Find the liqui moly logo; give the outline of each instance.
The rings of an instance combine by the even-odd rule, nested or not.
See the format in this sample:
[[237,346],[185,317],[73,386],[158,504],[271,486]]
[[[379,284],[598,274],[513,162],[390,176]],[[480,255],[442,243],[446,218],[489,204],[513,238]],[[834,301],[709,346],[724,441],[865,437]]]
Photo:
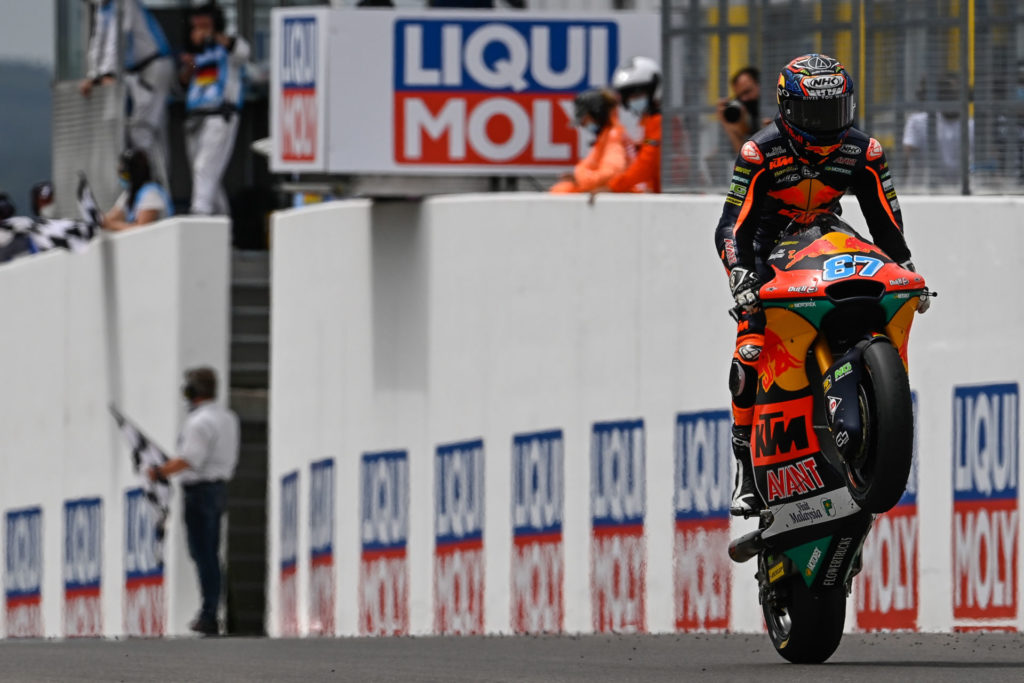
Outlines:
[[281,38],[279,73],[281,88],[280,118],[281,158],[287,162],[313,162],[317,157],[319,131],[317,85],[319,50],[319,33],[317,16],[302,17],[287,17],[283,19]]
[[64,505],[64,630],[67,637],[94,636],[102,635],[102,610],[100,601],[102,570],[102,502],[99,498],[68,500]]
[[564,566],[562,536],[564,508],[564,441],[561,429],[514,436],[512,446],[512,509],[513,531],[512,566],[512,627],[518,633],[544,633],[561,632],[564,624]]
[[359,627],[361,635],[407,635],[409,630],[409,603],[407,549],[409,518],[409,464],[406,450],[364,454],[361,463],[361,555],[359,605]]
[[676,629],[684,631],[725,630],[729,625],[731,570],[727,552],[729,541],[729,511],[732,483],[731,414],[722,410],[677,415],[674,446],[675,467],[674,606]]
[[955,387],[953,413],[953,495],[953,578],[954,582],[953,613],[958,627],[1013,627],[1018,611],[1018,584],[1017,561],[1019,528],[1018,473],[1019,387],[1015,384]]
[[298,472],[293,472],[281,478],[280,501],[280,523],[279,536],[280,558],[280,631],[282,636],[298,636],[297,566],[298,544]]
[[157,514],[141,487],[125,492],[124,523],[124,569],[125,573],[124,626],[126,635],[143,637],[164,635],[165,612],[164,571],[162,557],[162,539],[157,537]]
[[912,467],[906,490],[898,504],[888,512],[876,518],[862,547],[862,569],[855,582],[857,626],[865,630],[915,630],[917,626],[919,602],[918,595],[918,564],[919,532],[917,498],[918,466],[918,445],[917,396],[913,394],[915,437],[914,441]]
[[41,608],[41,586],[43,569],[42,540],[42,508],[36,507],[6,512],[4,579],[6,606],[6,637],[40,637],[44,636]]
[[326,459],[310,465],[310,634],[329,635],[334,634],[335,590],[333,555],[334,523],[335,512],[334,503],[334,459]]
[[407,165],[498,165],[567,166],[585,154],[585,143],[571,127],[574,95],[583,89],[606,86],[618,61],[619,33],[615,22],[547,19],[515,20],[409,19],[395,22],[395,161]]
[[435,462],[435,551],[434,584],[435,602],[434,629],[439,634],[480,634],[484,628],[484,566],[483,543],[484,507],[484,451],[482,439],[437,447]]
[[592,574],[591,594],[593,626],[596,632],[642,632],[645,628],[645,579],[646,553],[643,534],[645,507],[645,439],[642,419],[617,422],[596,423],[593,427],[591,442]]

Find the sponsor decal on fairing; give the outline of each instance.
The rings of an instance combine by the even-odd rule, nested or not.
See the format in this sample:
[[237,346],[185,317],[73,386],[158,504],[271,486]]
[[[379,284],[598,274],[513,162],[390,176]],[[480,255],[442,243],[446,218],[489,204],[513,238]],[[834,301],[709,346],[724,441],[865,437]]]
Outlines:
[[1014,383],[954,387],[953,404],[953,609],[954,627],[960,629],[985,628],[1015,628],[1019,604],[1017,559],[1019,527],[1018,473],[1019,385]]
[[643,420],[594,423],[591,438],[591,500],[592,534],[591,598],[593,627],[596,632],[643,632],[646,627],[645,609],[646,553],[644,538],[645,498],[645,436]]
[[409,464],[406,450],[364,454],[361,463],[361,550],[359,608],[359,630],[362,635],[407,635],[409,631],[409,602],[407,550],[409,518]]
[[731,415],[727,410],[677,414],[674,443],[674,499],[675,521],[674,546],[674,616],[676,629],[682,631],[727,630],[729,626],[731,583],[731,564],[728,558],[729,532],[729,510],[732,482]]
[[483,539],[484,517],[484,447],[482,439],[437,446],[435,461],[435,547],[434,570],[434,629],[436,634],[482,634],[484,629],[484,556]]

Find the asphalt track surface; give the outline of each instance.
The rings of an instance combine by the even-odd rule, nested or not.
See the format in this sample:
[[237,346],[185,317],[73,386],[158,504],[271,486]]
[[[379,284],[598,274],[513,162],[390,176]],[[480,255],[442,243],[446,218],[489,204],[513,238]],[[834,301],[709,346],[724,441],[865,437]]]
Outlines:
[[226,638],[146,640],[7,641],[0,643],[0,681],[286,681],[433,682],[584,682],[739,681],[743,683],[782,681],[825,683],[832,681],[1024,681],[1024,634],[951,634],[847,634],[835,655],[823,666],[796,666],[783,662],[764,635],[720,635],[487,637],[284,640]]

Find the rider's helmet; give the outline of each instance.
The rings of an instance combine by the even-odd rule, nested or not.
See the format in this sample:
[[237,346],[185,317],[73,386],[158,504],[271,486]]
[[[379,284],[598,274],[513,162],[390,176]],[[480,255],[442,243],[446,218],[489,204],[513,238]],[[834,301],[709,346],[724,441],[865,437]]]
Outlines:
[[782,125],[798,152],[826,156],[835,150],[846,136],[853,122],[856,105],[853,80],[839,61],[822,54],[814,53],[793,59],[781,71],[778,82],[778,102]]
[[640,56],[630,58],[628,62],[615,70],[612,79],[612,87],[618,92],[623,106],[638,116],[650,113],[656,113],[660,106],[662,77],[659,65],[652,59]]
[[577,94],[574,100],[574,124],[581,127],[588,116],[594,124],[592,132],[596,133],[603,129],[610,123],[613,111],[617,104],[617,99],[613,93],[604,88],[587,90]]

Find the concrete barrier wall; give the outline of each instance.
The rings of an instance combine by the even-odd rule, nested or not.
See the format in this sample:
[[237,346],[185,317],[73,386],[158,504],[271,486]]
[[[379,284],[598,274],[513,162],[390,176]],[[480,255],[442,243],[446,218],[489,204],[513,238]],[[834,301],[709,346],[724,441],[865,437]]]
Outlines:
[[[130,466],[129,452],[107,409],[112,401],[165,449],[173,449],[184,406],[180,397],[181,371],[192,364],[210,364],[225,378],[228,365],[229,229],[225,220],[182,218],[96,240],[84,253],[51,252],[0,266],[0,316],[6,332],[0,336],[0,356],[5,360],[0,399],[0,458],[4,563],[0,566],[6,601],[0,632],[3,636],[151,635],[184,633],[199,604],[197,581],[185,547],[180,500],[173,501],[162,572],[152,561],[152,533],[146,503],[126,497],[139,483]],[[126,590],[128,569],[143,576]]]
[[[600,197],[591,206],[585,198],[519,194],[436,198],[419,203],[353,201],[282,213],[274,219],[268,630],[273,635],[717,630],[756,631],[762,629],[752,565],[731,565],[724,555],[728,540],[754,525],[726,516],[732,481],[726,377],[734,333],[724,272],[713,253],[712,233],[722,206],[720,197]],[[1023,315],[1000,292],[1014,292],[1009,260],[1023,238],[1021,202],[1015,199],[910,198],[903,205],[914,259],[940,297],[914,327],[910,381],[916,395],[919,466],[911,492],[896,510],[879,519],[849,606],[849,629],[1021,628],[1019,592],[1018,455],[1020,362],[1011,349]],[[848,202],[846,217],[862,227],[856,202]]]

